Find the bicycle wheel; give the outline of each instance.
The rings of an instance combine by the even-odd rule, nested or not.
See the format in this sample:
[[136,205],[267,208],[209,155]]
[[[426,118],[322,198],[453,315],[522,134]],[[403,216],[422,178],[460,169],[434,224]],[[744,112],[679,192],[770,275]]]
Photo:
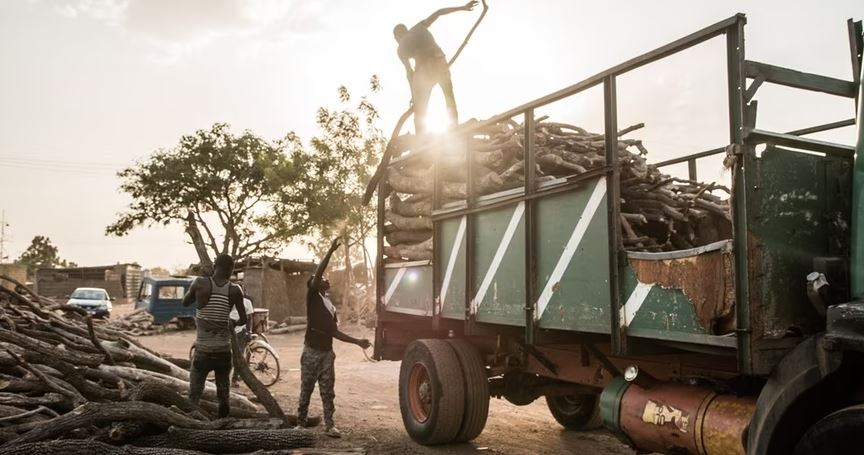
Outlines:
[[280,374],[280,370],[279,361],[275,354],[268,348],[264,346],[258,345],[247,349],[246,356],[246,360],[249,367],[253,374],[260,380],[262,384],[268,387],[274,384],[278,381]]

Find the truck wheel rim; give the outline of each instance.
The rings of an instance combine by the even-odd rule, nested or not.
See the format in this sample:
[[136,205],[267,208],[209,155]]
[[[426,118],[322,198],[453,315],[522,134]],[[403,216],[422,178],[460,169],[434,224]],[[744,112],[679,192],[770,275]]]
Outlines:
[[560,401],[562,405],[562,411],[568,415],[572,415],[580,413],[585,405],[585,401],[583,396],[578,395],[566,396],[560,397]]
[[420,363],[417,363],[412,366],[409,377],[409,384],[408,391],[410,411],[414,419],[421,423],[425,422],[429,417],[432,404],[432,394],[430,377],[426,367]]

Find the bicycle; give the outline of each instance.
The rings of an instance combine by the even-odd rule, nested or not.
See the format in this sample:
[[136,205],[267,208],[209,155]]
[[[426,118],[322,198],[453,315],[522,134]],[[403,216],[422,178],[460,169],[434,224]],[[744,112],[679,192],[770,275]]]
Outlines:
[[[278,381],[281,372],[278,355],[264,334],[256,333],[252,333],[249,340],[244,349],[244,357],[249,368],[252,372],[266,387],[270,387]],[[190,361],[194,359],[195,346],[194,342],[190,348],[189,357]]]

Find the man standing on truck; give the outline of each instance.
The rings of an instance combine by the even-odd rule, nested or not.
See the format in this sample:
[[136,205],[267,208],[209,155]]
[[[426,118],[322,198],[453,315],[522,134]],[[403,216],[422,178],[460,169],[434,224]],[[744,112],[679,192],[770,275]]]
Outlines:
[[[439,85],[443,91],[450,121],[453,125],[458,124],[458,115],[448,63],[443,51],[437,44],[429,30],[434,21],[441,16],[455,12],[464,11],[471,11],[477,4],[477,0],[471,0],[463,6],[440,9],[425,19],[409,29],[403,24],[396,25],[393,32],[398,45],[397,53],[405,68],[411,90],[414,115],[415,129],[418,134],[425,132],[425,117],[431,92],[435,85]],[[414,68],[410,64],[410,59],[414,59]]]
[[238,311],[238,324],[245,325],[247,321],[246,311],[243,305],[243,294],[240,287],[230,282],[230,276],[233,271],[234,261],[232,257],[226,254],[221,254],[215,259],[213,275],[209,277],[196,277],[182,301],[184,307],[197,303],[196,318],[197,331],[195,345],[195,352],[190,371],[190,384],[189,399],[194,403],[198,403],[203,392],[208,374],[214,371],[217,390],[219,418],[229,417],[230,409],[229,399],[230,393],[229,378],[232,366],[231,344],[232,324],[229,317],[232,307]]
[[333,338],[360,346],[364,350],[372,345],[367,339],[357,339],[339,331],[337,325],[338,320],[335,307],[326,294],[331,284],[323,276],[332,255],[339,246],[339,238],[332,240],[330,248],[316,270],[314,276],[307,282],[307,329],[305,334],[304,349],[301,358],[301,387],[297,413],[299,426],[305,427],[311,395],[317,381],[322,399],[326,435],[336,438],[341,437],[339,430],[335,427],[333,417],[335,410],[334,400],[335,370],[334,364],[335,356],[332,346]]

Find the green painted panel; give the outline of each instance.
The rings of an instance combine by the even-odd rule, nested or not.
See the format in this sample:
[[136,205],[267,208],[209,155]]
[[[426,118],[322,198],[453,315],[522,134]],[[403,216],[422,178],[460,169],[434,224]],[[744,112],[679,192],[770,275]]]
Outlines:
[[[464,320],[465,316],[465,238],[464,234],[465,228],[464,217],[442,221],[436,225],[439,230],[440,252],[441,258],[436,265],[438,268],[439,276],[442,281],[441,294],[443,303],[442,310],[442,316],[447,318]],[[454,252],[454,245],[458,237],[459,243]]]
[[428,264],[418,266],[409,266],[398,268],[385,268],[385,287],[384,302],[386,310],[408,314],[432,316],[432,298],[433,294],[432,283],[432,267]]
[[[574,246],[579,235],[577,226],[583,215],[587,217],[586,206],[595,190],[595,186],[604,182],[589,182],[583,189],[541,199],[537,202],[537,290],[539,299],[538,308],[542,308],[548,298],[539,320],[540,328],[600,333],[610,333],[610,308],[607,210],[605,190],[598,204],[593,204],[593,216],[585,220],[588,224],[575,250],[567,251],[566,246],[572,237]],[[569,253],[573,253],[560,279],[550,282],[559,261],[565,260]],[[602,191],[603,186],[596,191]]]
[[848,254],[849,224],[851,184],[850,163],[846,160],[802,153],[774,147],[765,150],[757,163],[758,184],[748,188],[748,202],[750,208],[751,245],[757,246],[751,250],[751,268],[756,270],[760,279],[758,288],[749,290],[760,306],[753,318],[754,332],[769,338],[785,337],[790,329],[796,332],[813,333],[823,329],[824,319],[819,317],[812,308],[806,294],[806,275],[813,271],[812,258],[820,256]]
[[[476,283],[474,283],[476,312],[476,320],[480,322],[521,326],[525,325],[525,274],[524,203],[515,205],[479,213],[475,215],[476,238],[475,245]],[[494,268],[493,261],[515,213],[519,221],[512,233],[512,237],[495,271],[490,275],[490,268]],[[488,281],[484,287],[484,280]]]
[[625,292],[622,298],[622,302],[625,306],[625,314],[629,306],[637,305],[638,309],[629,325],[630,328],[639,329],[651,329],[663,332],[673,332],[677,333],[706,335],[710,333],[701,327],[696,317],[694,306],[685,294],[679,289],[669,289],[656,285],[652,287],[641,304],[630,298],[637,284],[636,277],[631,267],[623,268],[621,277]]

